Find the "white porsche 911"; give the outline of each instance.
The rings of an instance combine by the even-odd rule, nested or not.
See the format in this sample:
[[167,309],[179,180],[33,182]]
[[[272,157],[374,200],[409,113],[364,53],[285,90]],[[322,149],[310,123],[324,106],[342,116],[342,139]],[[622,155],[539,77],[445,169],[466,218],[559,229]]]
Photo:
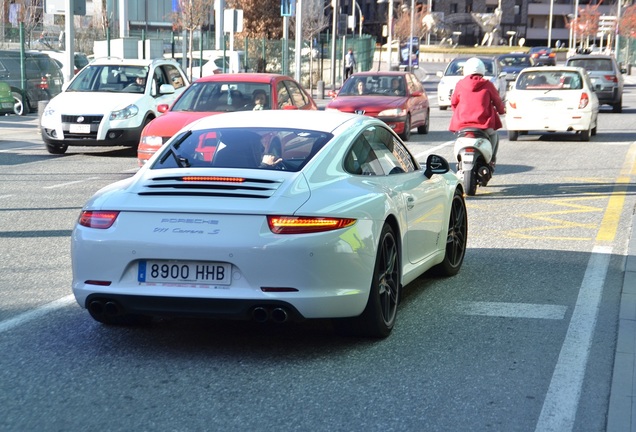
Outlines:
[[329,317],[343,333],[386,338],[394,327],[401,288],[428,270],[447,276],[456,274],[462,265],[467,241],[467,219],[463,187],[443,157],[429,154],[425,166],[420,166],[397,135],[380,120],[364,116],[328,111],[252,111],[214,115],[190,124],[168,141],[136,175],[100,190],[83,208],[72,235],[73,292],[78,302],[95,320],[107,324],[135,324],[159,315],[243,319],[278,322]]

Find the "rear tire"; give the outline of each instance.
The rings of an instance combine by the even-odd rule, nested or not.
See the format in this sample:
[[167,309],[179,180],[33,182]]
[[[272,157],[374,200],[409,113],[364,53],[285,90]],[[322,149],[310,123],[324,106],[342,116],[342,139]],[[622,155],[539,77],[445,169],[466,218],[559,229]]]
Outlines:
[[401,273],[400,258],[398,250],[397,240],[392,228],[385,223],[380,237],[368,301],[363,313],[359,317],[335,320],[335,327],[341,334],[385,338],[390,334],[395,324],[401,285]]
[[519,132],[517,131],[508,131],[508,137],[509,141],[517,141],[517,140],[519,136]]
[[477,181],[475,173],[471,170],[463,170],[464,181],[464,185],[466,192],[466,194],[470,196],[474,196],[476,192],[477,186]]
[[580,131],[580,140],[583,141],[590,141],[591,132],[591,128],[587,129],[589,130]]
[[467,226],[468,228],[466,205],[460,190],[456,190],[451,205],[444,260],[439,264],[432,268],[433,273],[440,276],[455,276],[459,271],[464,259],[467,243]]
[[622,113],[622,99],[618,101],[618,103],[612,105],[613,110],[611,110],[615,113]]

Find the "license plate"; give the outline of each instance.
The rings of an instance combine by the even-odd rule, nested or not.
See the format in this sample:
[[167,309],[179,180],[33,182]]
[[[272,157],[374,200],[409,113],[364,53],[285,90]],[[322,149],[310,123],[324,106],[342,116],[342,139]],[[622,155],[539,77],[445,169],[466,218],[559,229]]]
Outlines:
[[2,108],[13,108],[14,106],[14,104],[12,103],[2,103]]
[[474,154],[472,153],[464,153],[463,157],[462,155],[462,160],[465,162],[473,162],[474,160]]
[[70,124],[69,128],[69,132],[72,133],[76,133],[87,134],[91,132],[90,125],[91,124]]
[[141,260],[138,266],[138,282],[145,283],[189,284],[224,285],[229,285],[231,282],[231,265],[226,263],[209,262],[159,261],[149,261]]

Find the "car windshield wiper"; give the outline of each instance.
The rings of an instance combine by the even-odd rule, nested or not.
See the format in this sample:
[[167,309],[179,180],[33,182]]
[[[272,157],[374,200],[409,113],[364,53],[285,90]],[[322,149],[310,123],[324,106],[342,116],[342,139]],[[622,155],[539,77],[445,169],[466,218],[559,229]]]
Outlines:
[[188,159],[181,156],[177,151],[182,143],[192,134],[192,131],[188,131],[180,138],[174,142],[170,144],[170,145],[166,152],[159,161],[163,165],[167,159],[172,156],[179,168],[186,168],[191,166],[191,165]]

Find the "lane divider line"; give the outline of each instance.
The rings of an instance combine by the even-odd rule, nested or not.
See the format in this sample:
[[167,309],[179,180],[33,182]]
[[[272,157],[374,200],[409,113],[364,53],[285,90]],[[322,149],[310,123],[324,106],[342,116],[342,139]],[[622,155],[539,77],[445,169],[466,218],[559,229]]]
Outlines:
[[65,307],[75,301],[75,295],[71,294],[26,312],[22,313],[12,318],[0,322],[0,333],[2,333],[33,320],[43,316],[58,309]]

